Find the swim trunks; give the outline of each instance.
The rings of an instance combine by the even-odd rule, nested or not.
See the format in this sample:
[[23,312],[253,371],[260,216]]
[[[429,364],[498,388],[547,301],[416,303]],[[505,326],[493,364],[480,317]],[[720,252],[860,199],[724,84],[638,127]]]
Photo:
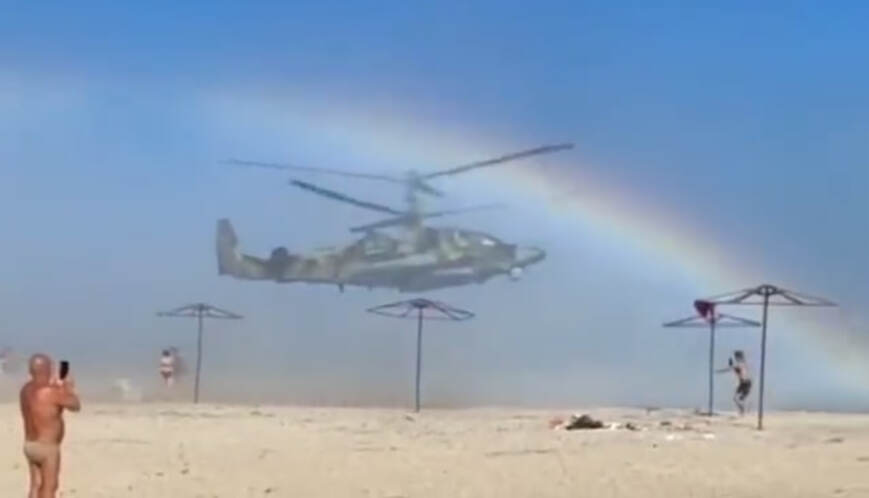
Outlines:
[[38,465],[42,465],[49,459],[57,456],[59,452],[59,446],[55,444],[33,441],[27,441],[24,443],[23,452],[29,462]]

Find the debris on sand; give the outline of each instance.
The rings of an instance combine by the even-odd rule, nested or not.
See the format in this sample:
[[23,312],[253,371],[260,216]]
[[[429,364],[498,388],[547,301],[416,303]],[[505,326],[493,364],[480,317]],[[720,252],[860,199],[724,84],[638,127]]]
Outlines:
[[549,428],[553,430],[577,430],[598,429],[640,431],[644,430],[636,424],[632,422],[622,423],[616,422],[608,423],[592,418],[589,414],[578,415],[574,414],[566,421],[560,417],[556,417],[550,420],[548,424]]
[[604,424],[602,421],[594,419],[586,414],[580,416],[572,415],[565,425],[564,423],[561,427],[565,430],[592,429],[600,429],[604,428]]

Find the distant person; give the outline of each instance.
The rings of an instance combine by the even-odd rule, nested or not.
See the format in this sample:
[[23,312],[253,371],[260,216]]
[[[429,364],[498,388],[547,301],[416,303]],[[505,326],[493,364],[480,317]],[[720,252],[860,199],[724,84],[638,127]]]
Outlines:
[[165,385],[171,388],[174,384],[174,380],[176,372],[176,355],[169,349],[164,349],[161,356],[159,370],[160,374],[164,380]]
[[60,380],[54,377],[52,361],[46,354],[35,354],[30,358],[29,365],[30,379],[20,390],[20,405],[24,426],[25,439],[23,451],[28,463],[30,478],[30,491],[29,498],[55,498],[58,489],[61,458],[60,447],[65,435],[65,426],[63,418],[63,410],[78,412],[81,407],[80,401],[75,391],[74,383],[70,377]]
[[733,371],[737,378],[738,384],[733,399],[741,416],[745,413],[745,401],[750,393],[752,382],[749,372],[748,365],[745,359],[744,353],[740,350],[736,350],[728,361],[729,366],[716,372],[723,373]]
[[0,349],[0,375],[5,375],[9,374],[11,369],[10,364],[12,353],[10,348],[6,347]]
[[18,372],[21,365],[21,358],[16,354],[12,348],[4,347],[0,352],[0,375],[5,376],[9,376]]

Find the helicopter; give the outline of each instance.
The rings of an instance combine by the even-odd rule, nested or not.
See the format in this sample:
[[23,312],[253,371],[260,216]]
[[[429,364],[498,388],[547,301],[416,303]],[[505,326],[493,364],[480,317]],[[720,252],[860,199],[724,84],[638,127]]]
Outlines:
[[[485,232],[454,228],[440,228],[425,225],[424,220],[467,212],[499,208],[499,204],[435,211],[423,211],[418,193],[440,198],[446,194],[428,184],[428,180],[537,155],[573,148],[573,144],[558,144],[534,148],[427,174],[409,171],[403,177],[232,159],[224,162],[231,164],[275,169],[304,171],[387,182],[404,186],[407,208],[403,210],[360,199],[307,182],[291,178],[290,185],[326,198],[387,215],[386,219],[349,228],[352,233],[363,233],[362,237],[349,245],[322,249],[302,254],[292,254],[284,247],[276,247],[267,258],[242,254],[238,248],[239,240],[231,222],[225,218],[217,221],[217,243],[218,275],[226,275],[242,280],[268,280],[280,283],[304,283],[337,285],[342,293],[346,286],[395,289],[401,292],[418,292],[485,282],[496,276],[505,275],[514,281],[520,279],[526,267],[542,261],[546,255],[544,250],[507,243]],[[398,237],[387,233],[383,229],[396,228],[400,230]]]

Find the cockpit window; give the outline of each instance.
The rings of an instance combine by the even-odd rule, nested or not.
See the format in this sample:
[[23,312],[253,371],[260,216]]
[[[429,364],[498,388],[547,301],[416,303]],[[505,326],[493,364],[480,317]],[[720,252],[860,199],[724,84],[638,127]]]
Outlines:
[[457,246],[464,247],[468,245],[468,241],[463,234],[459,231],[454,231],[452,235],[453,241]]
[[388,237],[377,233],[371,233],[361,241],[363,252],[367,255],[375,255],[391,251],[394,246],[394,241]]

